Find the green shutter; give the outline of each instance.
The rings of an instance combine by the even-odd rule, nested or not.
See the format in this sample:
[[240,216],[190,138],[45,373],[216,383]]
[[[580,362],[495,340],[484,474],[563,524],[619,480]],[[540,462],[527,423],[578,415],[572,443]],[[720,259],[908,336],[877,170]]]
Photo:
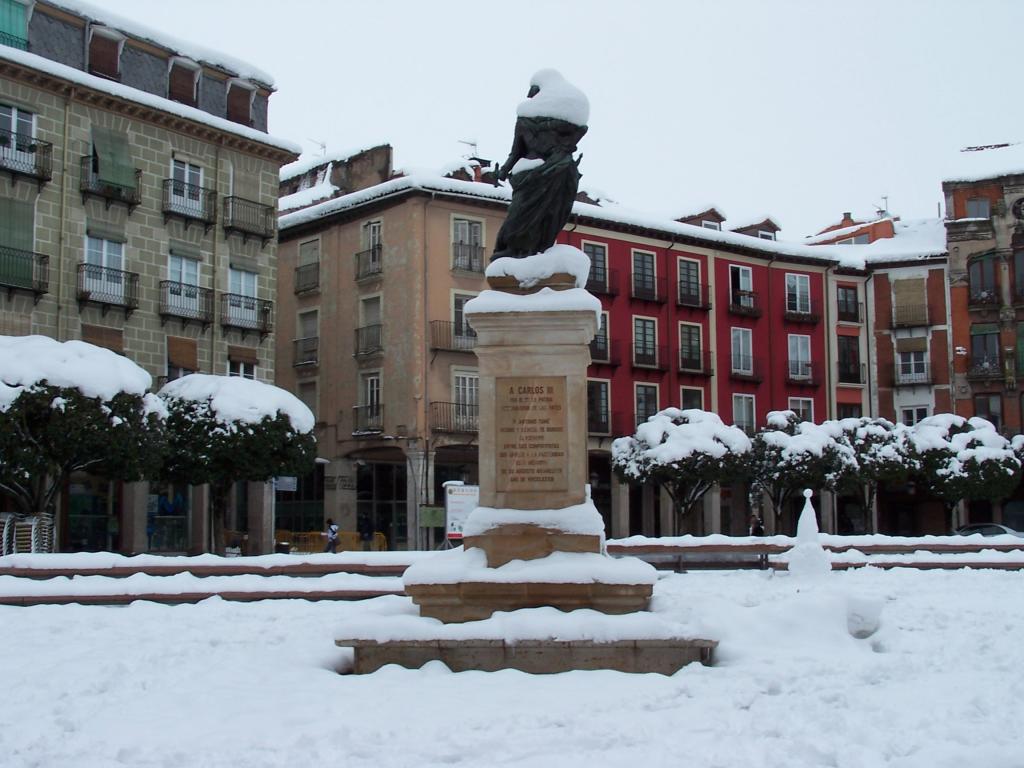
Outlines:
[[34,204],[6,198],[0,198],[0,284],[27,287],[32,287],[34,232]]
[[977,323],[970,326],[970,333],[972,336],[977,335],[984,335],[998,333],[999,329],[997,323]]
[[0,0],[0,34],[9,35],[27,41],[26,9],[25,5],[14,0]]
[[98,160],[98,177],[103,182],[133,189],[136,185],[135,169],[132,163],[127,135],[96,126],[92,127],[93,148]]

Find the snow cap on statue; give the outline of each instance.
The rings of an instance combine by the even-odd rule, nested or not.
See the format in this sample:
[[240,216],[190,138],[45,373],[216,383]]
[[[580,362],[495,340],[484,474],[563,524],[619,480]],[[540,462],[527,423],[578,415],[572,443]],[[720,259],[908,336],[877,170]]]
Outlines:
[[518,117],[544,117],[561,119],[578,126],[586,126],[589,118],[589,101],[584,93],[566,80],[556,69],[542,69],[533,75],[529,84],[539,89],[537,93],[519,104],[517,111]]

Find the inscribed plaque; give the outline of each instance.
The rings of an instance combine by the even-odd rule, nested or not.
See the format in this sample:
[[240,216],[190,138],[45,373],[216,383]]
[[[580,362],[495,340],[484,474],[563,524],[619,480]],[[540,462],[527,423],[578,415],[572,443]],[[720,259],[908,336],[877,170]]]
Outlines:
[[499,377],[495,379],[496,423],[496,491],[501,492],[532,491],[564,491],[568,490],[566,411],[565,405],[566,377]]

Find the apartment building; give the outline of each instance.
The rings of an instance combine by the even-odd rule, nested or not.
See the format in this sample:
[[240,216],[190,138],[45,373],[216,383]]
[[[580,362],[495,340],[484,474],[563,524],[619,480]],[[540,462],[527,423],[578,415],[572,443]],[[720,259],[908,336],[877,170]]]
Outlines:
[[[7,1],[0,16],[0,288],[0,334],[42,334],[61,340],[82,339],[123,353],[153,374],[155,385],[189,372],[233,374],[273,381],[276,212],[279,167],[297,157],[297,147],[266,134],[272,79],[249,64],[179,41],[167,41],[161,33],[72,0],[25,3]],[[209,533],[205,516],[191,512],[205,507],[203,489],[111,484],[85,475],[74,478],[63,495],[56,526],[61,550],[96,549],[179,552],[208,550]],[[272,545],[271,496],[261,483],[238,488],[229,526],[247,532],[250,551],[266,551]]]
[[[465,303],[487,286],[482,275],[510,197],[507,189],[478,181],[486,176],[478,163],[445,175],[382,173],[391,148],[377,147],[352,156],[303,161],[283,171],[282,207],[296,200],[300,205],[280,218],[277,383],[299,394],[318,414],[321,456],[331,459],[323,479],[322,505],[298,508],[293,526],[314,529],[329,515],[352,530],[363,514],[398,548],[416,545],[418,507],[440,501],[444,481],[476,482],[476,364],[473,332],[462,314]],[[845,324],[863,341],[863,274],[842,278],[855,287],[853,298],[833,296],[832,273],[841,268],[831,249],[775,242],[776,225],[766,218],[744,233],[721,232],[722,214],[712,207],[686,215],[690,222],[654,219],[615,206],[578,203],[559,241],[581,248],[593,263],[587,288],[602,300],[603,319],[591,347],[588,393],[591,490],[612,536],[679,532],[670,504],[650,489],[619,484],[610,471],[610,442],[662,407],[704,407],[754,433],[770,410],[791,408],[816,421],[834,416],[838,370],[832,329]],[[690,530],[744,532],[748,511],[745,487],[713,493]],[[859,375],[866,355],[857,349],[857,382],[848,382],[860,408],[867,410],[866,386]],[[339,163],[364,170],[339,172]]]

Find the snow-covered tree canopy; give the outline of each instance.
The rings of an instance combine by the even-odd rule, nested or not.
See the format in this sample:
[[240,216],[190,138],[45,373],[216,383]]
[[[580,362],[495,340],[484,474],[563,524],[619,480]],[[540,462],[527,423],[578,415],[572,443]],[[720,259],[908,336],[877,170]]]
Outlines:
[[257,424],[268,418],[273,419],[280,415],[287,418],[297,433],[311,433],[315,425],[315,419],[310,409],[294,395],[276,386],[243,377],[202,374],[191,374],[167,383],[158,393],[165,401],[178,400],[209,404],[210,416],[224,426],[231,429],[240,424]]

